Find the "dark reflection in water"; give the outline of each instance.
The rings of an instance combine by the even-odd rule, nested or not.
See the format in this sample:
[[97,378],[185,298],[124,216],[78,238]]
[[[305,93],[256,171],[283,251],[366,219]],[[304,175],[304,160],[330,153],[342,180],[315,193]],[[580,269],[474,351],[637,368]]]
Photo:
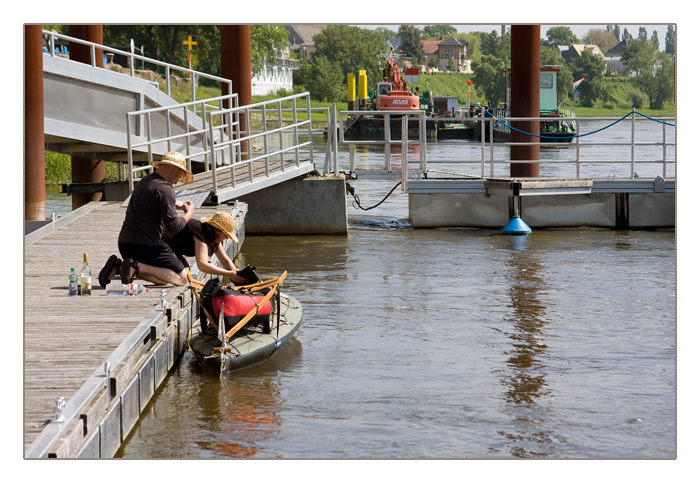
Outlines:
[[505,401],[514,407],[506,409],[513,412],[517,432],[500,431],[499,434],[511,441],[510,451],[513,456],[523,457],[532,456],[548,456],[547,452],[527,450],[518,442],[525,440],[535,443],[536,448],[543,443],[550,443],[551,439],[547,432],[542,430],[541,421],[546,415],[546,408],[537,408],[541,398],[547,396],[550,392],[547,387],[545,358],[547,349],[544,330],[548,324],[547,309],[540,295],[547,295],[548,283],[537,255],[531,247],[532,238],[520,236],[505,237],[503,243],[510,252],[505,261],[505,277],[510,284],[508,291],[512,313],[505,318],[513,326],[508,335],[512,342],[512,348],[507,351],[507,368],[501,378],[505,388]]

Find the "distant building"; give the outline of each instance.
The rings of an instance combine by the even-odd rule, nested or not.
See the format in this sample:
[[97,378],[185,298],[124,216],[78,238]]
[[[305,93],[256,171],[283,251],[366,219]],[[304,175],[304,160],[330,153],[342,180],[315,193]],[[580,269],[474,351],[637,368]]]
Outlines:
[[570,44],[567,46],[559,46],[560,51],[563,58],[568,62],[581,57],[583,52],[587,51],[599,57],[604,61],[608,60],[597,45],[589,44]]
[[327,27],[327,25],[317,24],[296,24],[294,25],[283,25],[289,34],[290,52],[299,51],[299,59],[308,58],[315,50],[313,36],[319,33]]
[[260,73],[251,79],[251,95],[266,95],[275,93],[280,89],[285,89],[291,92],[293,88],[293,71],[299,69],[299,60],[289,58],[289,48],[283,52],[279,52],[275,60],[266,59],[264,68]]
[[386,42],[387,47],[395,52],[399,52],[401,44],[401,39],[397,37],[389,37]]
[[[467,73],[471,73],[471,61],[467,59],[467,41],[457,39],[453,37],[447,39],[429,40],[421,41],[425,55],[425,65],[428,65],[433,58],[437,63],[439,71],[451,71]],[[451,59],[454,69],[448,68]]]
[[625,48],[629,46],[629,39],[623,39],[623,40],[607,52],[606,51],[606,56],[608,65],[613,73],[621,75],[625,75],[625,67],[622,61],[622,54]]

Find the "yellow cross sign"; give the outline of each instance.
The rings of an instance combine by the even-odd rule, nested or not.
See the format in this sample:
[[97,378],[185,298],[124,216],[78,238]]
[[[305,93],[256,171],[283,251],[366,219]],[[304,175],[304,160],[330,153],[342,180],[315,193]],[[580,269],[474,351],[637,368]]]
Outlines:
[[195,36],[193,41],[193,37],[191,35],[187,35],[187,40],[183,41],[183,45],[188,49],[186,50],[193,50],[193,47],[196,47],[197,43],[197,37]]

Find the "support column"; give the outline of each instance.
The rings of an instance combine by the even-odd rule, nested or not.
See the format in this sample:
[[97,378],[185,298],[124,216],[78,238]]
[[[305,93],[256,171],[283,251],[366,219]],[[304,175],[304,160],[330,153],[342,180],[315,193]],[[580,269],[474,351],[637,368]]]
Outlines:
[[[513,25],[511,31],[511,117],[539,117],[540,97],[540,25]],[[540,154],[539,145],[530,146],[511,146],[511,160],[540,160]],[[539,177],[539,163],[512,163],[510,170],[511,177]],[[513,121],[513,127],[528,133],[539,134],[539,121]],[[511,142],[537,142],[539,138],[516,132],[511,130]]]
[[[220,30],[221,54],[221,76],[231,80],[233,92],[238,94],[239,106],[252,104],[252,94],[251,77],[252,73],[251,52],[251,25],[221,25]],[[240,116],[241,128],[242,133],[248,131],[249,121],[245,116]],[[248,159],[248,145],[246,141],[241,145],[243,159]],[[222,86],[222,95],[228,94],[224,86]]]
[[24,30],[25,39],[24,64],[24,121],[25,183],[25,220],[36,221],[46,220],[45,181],[44,124],[43,62],[41,25],[25,25]]
[[[105,162],[101,160],[77,155],[71,155],[71,165],[72,183],[79,183],[88,182],[95,183],[101,183],[105,181]],[[102,25],[69,25],[69,36],[89,41],[96,44],[103,45],[103,38]],[[70,59],[92,65],[91,47],[76,43],[69,43]],[[92,201],[100,201],[104,198],[102,192],[95,193],[72,193],[72,210]],[[95,66],[103,68],[103,49],[95,49]]]

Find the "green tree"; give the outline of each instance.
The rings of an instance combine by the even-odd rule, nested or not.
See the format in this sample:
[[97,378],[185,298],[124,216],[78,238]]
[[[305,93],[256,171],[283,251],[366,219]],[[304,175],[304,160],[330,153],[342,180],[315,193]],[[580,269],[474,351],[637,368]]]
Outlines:
[[315,56],[313,61],[301,60],[300,70],[294,74],[295,78],[295,85],[298,81],[303,84],[313,99],[323,102],[340,102],[346,99],[347,74],[343,70],[340,64],[336,61],[332,61],[322,54]]
[[278,54],[289,46],[289,37],[287,32],[282,25],[251,25],[251,67],[254,75],[260,73],[264,66],[265,60],[274,61]]
[[546,33],[548,39],[543,44],[548,46],[555,47],[559,45],[564,46],[571,44],[575,44],[579,43],[578,39],[569,27],[561,26],[549,28]]
[[675,48],[676,38],[675,31],[672,25],[668,25],[666,34],[665,39],[665,53],[672,55],[675,55]]
[[437,38],[441,36],[446,37],[457,33],[457,29],[450,25],[439,24],[441,25],[426,25],[423,29],[423,37],[426,39],[432,39]]
[[422,64],[425,56],[425,53],[421,41],[421,31],[416,27],[412,25],[401,25],[398,31],[398,35],[401,40],[401,48],[406,56],[414,58],[414,64]]
[[381,80],[380,67],[383,67],[383,60],[377,55],[385,50],[385,39],[381,33],[346,25],[331,25],[313,37],[316,49],[310,61],[303,61],[299,71],[294,74],[294,84],[304,84],[315,100],[339,102],[346,99],[347,79],[347,73],[353,73],[357,76],[360,70],[366,70],[369,89]]
[[590,29],[583,38],[583,43],[588,44],[595,45],[599,47],[601,51],[605,53],[617,45],[619,42],[614,35],[608,31],[600,29]]
[[674,88],[674,64],[672,59],[647,42],[640,40],[632,40],[622,54],[622,60],[625,66],[627,74],[631,77],[634,84],[649,97],[650,109],[661,109],[666,101],[672,99]]
[[489,106],[496,107],[501,102],[505,101],[505,75],[503,71],[503,63],[501,59],[492,55],[482,55],[480,61],[475,61],[472,63],[474,87],[477,91],[480,98],[484,99]]
[[605,63],[599,56],[595,55],[588,51],[583,51],[581,56],[572,62],[573,77],[577,80],[585,76],[585,81],[577,87],[580,92],[580,97],[581,105],[585,107],[593,107],[594,101],[604,95],[603,81],[604,73],[607,67]]
[[620,40],[620,29],[619,25],[607,25],[606,30],[612,34],[613,34],[618,43]]
[[377,28],[373,30],[378,33],[382,36],[384,40],[386,40],[391,37],[398,37],[397,33],[385,27],[377,27]]
[[368,78],[368,85],[374,85],[382,79],[378,67],[383,68],[383,60],[377,55],[385,51],[385,40],[381,34],[377,32],[347,25],[331,25],[313,37],[316,49],[312,57],[313,60],[322,56],[330,62],[337,63],[345,74],[352,72],[357,75],[359,70],[366,70]]
[[510,36],[501,36],[494,30],[490,33],[479,32],[481,43],[481,51],[482,55],[489,55],[497,58],[506,64],[510,64]]

